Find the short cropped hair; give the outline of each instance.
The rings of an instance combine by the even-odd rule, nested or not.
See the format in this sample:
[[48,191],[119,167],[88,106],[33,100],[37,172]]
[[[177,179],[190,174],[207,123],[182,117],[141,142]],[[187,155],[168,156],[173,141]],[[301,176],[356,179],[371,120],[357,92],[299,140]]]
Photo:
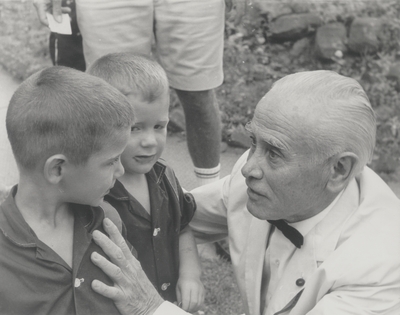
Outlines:
[[142,98],[143,101],[152,102],[168,90],[169,86],[167,77],[163,68],[155,61],[146,56],[136,55],[132,53],[122,52],[124,53],[112,53],[101,57],[92,64],[87,71],[90,74],[101,78],[116,88],[125,95],[134,94]]
[[34,74],[20,85],[10,100],[6,118],[6,124],[8,136],[15,158],[19,166],[29,170],[34,169],[49,157],[55,154],[65,154],[72,164],[78,165],[86,163],[90,156],[102,149],[106,141],[119,132],[130,126],[134,117],[132,108],[128,101],[119,91],[102,80],[79,71],[64,67],[51,67]]
[[372,160],[375,145],[376,133],[376,118],[367,95],[359,83],[354,79],[340,75],[333,71],[320,70],[295,73],[278,80],[272,87],[270,91],[281,95],[289,95],[293,99],[302,100],[306,104],[310,104],[312,109],[318,110],[318,119],[309,126],[305,139],[313,150],[311,159],[326,159],[338,153],[351,152],[358,156],[359,162],[355,170],[355,175],[362,171],[365,165]]

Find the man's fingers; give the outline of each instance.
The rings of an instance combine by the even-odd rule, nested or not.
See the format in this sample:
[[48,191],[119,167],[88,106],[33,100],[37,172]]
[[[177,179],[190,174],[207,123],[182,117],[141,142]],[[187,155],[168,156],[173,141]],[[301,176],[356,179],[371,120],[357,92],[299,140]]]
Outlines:
[[61,4],[62,0],[52,0],[52,13],[54,17],[55,20],[59,23],[63,22],[62,21],[62,13]]
[[121,249],[124,256],[127,260],[131,260],[136,261],[131,253],[131,252],[127,244],[123,238],[117,227],[115,225],[109,218],[105,218],[103,222],[103,227],[104,225],[105,230],[109,235],[111,240]]
[[106,259],[106,258],[95,252],[94,251],[91,255],[91,259],[93,263],[101,269],[102,269],[104,273],[105,273],[116,282],[120,283],[124,281],[125,277],[124,279],[123,273],[120,267],[117,266]]
[[98,280],[93,280],[91,286],[93,290],[97,293],[102,295],[113,300],[114,301],[116,301],[120,299],[120,294],[119,290],[113,287],[111,287]]
[[111,240],[105,235],[99,231],[97,230],[93,232],[93,239],[97,245],[99,245],[111,260],[114,263],[121,267],[127,265],[126,260],[124,254],[120,248]]

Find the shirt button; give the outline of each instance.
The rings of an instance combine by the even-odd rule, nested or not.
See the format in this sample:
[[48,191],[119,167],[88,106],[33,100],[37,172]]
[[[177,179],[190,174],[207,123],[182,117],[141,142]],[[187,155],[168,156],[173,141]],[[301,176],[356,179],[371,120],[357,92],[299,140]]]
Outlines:
[[296,285],[302,287],[300,286],[304,286],[305,282],[306,281],[302,278],[300,278],[296,280]]
[[163,291],[167,290],[167,289],[170,285],[170,283],[163,283],[161,287],[162,292]]
[[153,232],[153,236],[157,236],[160,231],[160,228],[155,228]]
[[275,259],[275,263],[278,267],[280,263],[280,261],[278,259],[276,261]]
[[81,282],[82,283],[84,282],[84,278],[78,279],[80,278],[76,278],[74,282],[75,289],[76,288],[77,288],[81,286]]

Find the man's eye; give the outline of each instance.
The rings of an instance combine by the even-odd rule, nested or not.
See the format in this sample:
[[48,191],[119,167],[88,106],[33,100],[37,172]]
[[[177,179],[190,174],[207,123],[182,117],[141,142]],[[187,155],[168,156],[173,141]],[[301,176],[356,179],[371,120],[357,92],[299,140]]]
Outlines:
[[268,150],[268,154],[270,159],[275,159],[279,157],[279,156],[276,152],[272,150]]
[[133,126],[131,127],[131,131],[136,131],[140,130],[139,127]]

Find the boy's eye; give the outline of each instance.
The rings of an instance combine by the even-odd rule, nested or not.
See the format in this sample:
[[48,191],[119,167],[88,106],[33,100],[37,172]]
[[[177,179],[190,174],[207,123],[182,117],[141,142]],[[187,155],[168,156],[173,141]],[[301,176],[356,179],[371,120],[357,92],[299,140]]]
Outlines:
[[140,130],[139,127],[135,126],[132,126],[131,129],[131,131],[136,131]]
[[119,155],[118,157],[112,160],[109,164],[110,165],[115,165],[117,162],[118,164],[118,162],[120,159]]

